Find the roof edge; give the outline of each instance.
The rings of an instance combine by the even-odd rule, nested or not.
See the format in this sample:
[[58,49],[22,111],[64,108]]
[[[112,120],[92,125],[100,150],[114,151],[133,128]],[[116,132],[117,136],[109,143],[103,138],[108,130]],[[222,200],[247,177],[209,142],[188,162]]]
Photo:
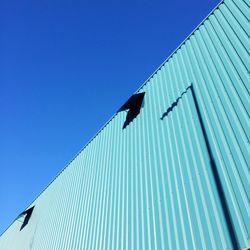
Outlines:
[[[199,29],[199,28],[209,17],[224,1],[225,0],[220,0],[220,1],[206,16],[191,32],[175,50],[165,59],[163,63],[162,62],[158,68],[148,77],[138,89],[134,92],[131,94],[134,94],[140,91],[150,80],[172,57],[186,42],[193,35],[195,31]],[[96,133],[90,140],[88,140],[86,144],[79,150],[73,158],[73,159],[69,161],[66,165],[49,183],[32,201],[27,207],[23,209],[20,213],[25,210],[29,208],[42,194],[64,171],[78,156],[99,134],[115,117],[117,114],[116,112]],[[0,237],[7,231],[16,220],[16,216],[15,219],[10,224],[0,235]]]

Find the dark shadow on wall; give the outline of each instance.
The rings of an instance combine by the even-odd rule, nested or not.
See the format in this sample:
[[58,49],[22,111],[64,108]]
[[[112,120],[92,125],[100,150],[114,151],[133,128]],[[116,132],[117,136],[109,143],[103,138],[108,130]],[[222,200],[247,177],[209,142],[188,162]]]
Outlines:
[[20,229],[20,231],[27,225],[29,221],[33,211],[34,207],[34,206],[30,208],[21,213],[18,217],[19,218],[23,216],[25,216],[24,220]]
[[196,96],[192,83],[191,85],[187,87],[185,91],[177,98],[162,116],[160,119],[162,120],[176,107],[178,103],[181,99],[184,94],[186,94],[189,89],[191,90],[192,97],[194,102],[194,104],[200,125],[209,157],[209,161],[213,176],[218,194],[221,204],[223,213],[227,227],[233,249],[236,250],[240,249],[240,247],[235,229],[233,223],[229,208],[227,202],[225,194],[220,178],[218,170],[218,168],[214,159],[206,130],[204,124],[201,113]]
[[118,111],[118,112],[128,110],[127,114],[126,119],[123,125],[123,129],[124,129],[139,115],[142,105],[145,93],[145,92],[141,93],[140,93],[132,95],[127,101]]
[[178,104],[178,103],[182,97],[183,95],[187,93],[188,89],[190,89],[192,85],[191,85],[189,86],[188,86],[184,92],[182,92],[180,96],[176,99],[177,100],[173,102],[171,106],[167,109],[167,111],[163,113],[162,117],[159,119],[163,120],[164,118],[164,117],[168,116],[168,115]]

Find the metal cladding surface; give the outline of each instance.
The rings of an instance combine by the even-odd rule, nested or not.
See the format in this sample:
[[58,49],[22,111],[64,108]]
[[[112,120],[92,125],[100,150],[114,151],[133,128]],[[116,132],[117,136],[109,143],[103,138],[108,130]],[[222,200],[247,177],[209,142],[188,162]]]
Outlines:
[[250,150],[249,146],[250,130],[250,94],[250,62],[249,58],[250,46],[249,1],[237,0],[224,0],[216,8],[141,87],[136,93],[145,92],[142,106],[136,117],[123,129],[127,111],[119,111],[27,209],[35,206],[29,219],[21,231],[23,218],[18,218],[0,237],[0,250],[52,249],[64,250],[75,249],[238,249],[250,247]]

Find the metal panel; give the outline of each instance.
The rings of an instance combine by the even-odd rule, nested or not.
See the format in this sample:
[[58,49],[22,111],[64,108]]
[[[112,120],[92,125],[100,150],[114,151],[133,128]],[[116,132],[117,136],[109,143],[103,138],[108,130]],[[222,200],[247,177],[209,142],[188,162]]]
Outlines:
[[144,104],[140,114],[123,130],[126,112],[118,112],[83,149],[49,186],[45,189],[31,205],[35,207],[28,225],[20,231],[21,224],[17,219],[0,237],[0,249],[61,249],[222,249],[240,249],[250,246],[250,175],[249,170],[250,156],[249,151],[250,124],[249,115],[250,64],[249,55],[250,49],[249,2],[240,0],[225,0],[218,6],[141,87],[137,92],[145,92]]

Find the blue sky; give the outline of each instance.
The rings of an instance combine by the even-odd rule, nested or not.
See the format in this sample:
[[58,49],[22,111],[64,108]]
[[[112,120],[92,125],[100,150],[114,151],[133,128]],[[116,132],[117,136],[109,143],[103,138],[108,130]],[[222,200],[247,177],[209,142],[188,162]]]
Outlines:
[[128,98],[171,53],[217,4],[218,0],[207,0],[145,1],[139,0],[129,1],[59,1],[53,0],[33,1],[1,0],[0,5],[0,162],[0,232],[1,234],[10,224],[35,198],[109,119]]

